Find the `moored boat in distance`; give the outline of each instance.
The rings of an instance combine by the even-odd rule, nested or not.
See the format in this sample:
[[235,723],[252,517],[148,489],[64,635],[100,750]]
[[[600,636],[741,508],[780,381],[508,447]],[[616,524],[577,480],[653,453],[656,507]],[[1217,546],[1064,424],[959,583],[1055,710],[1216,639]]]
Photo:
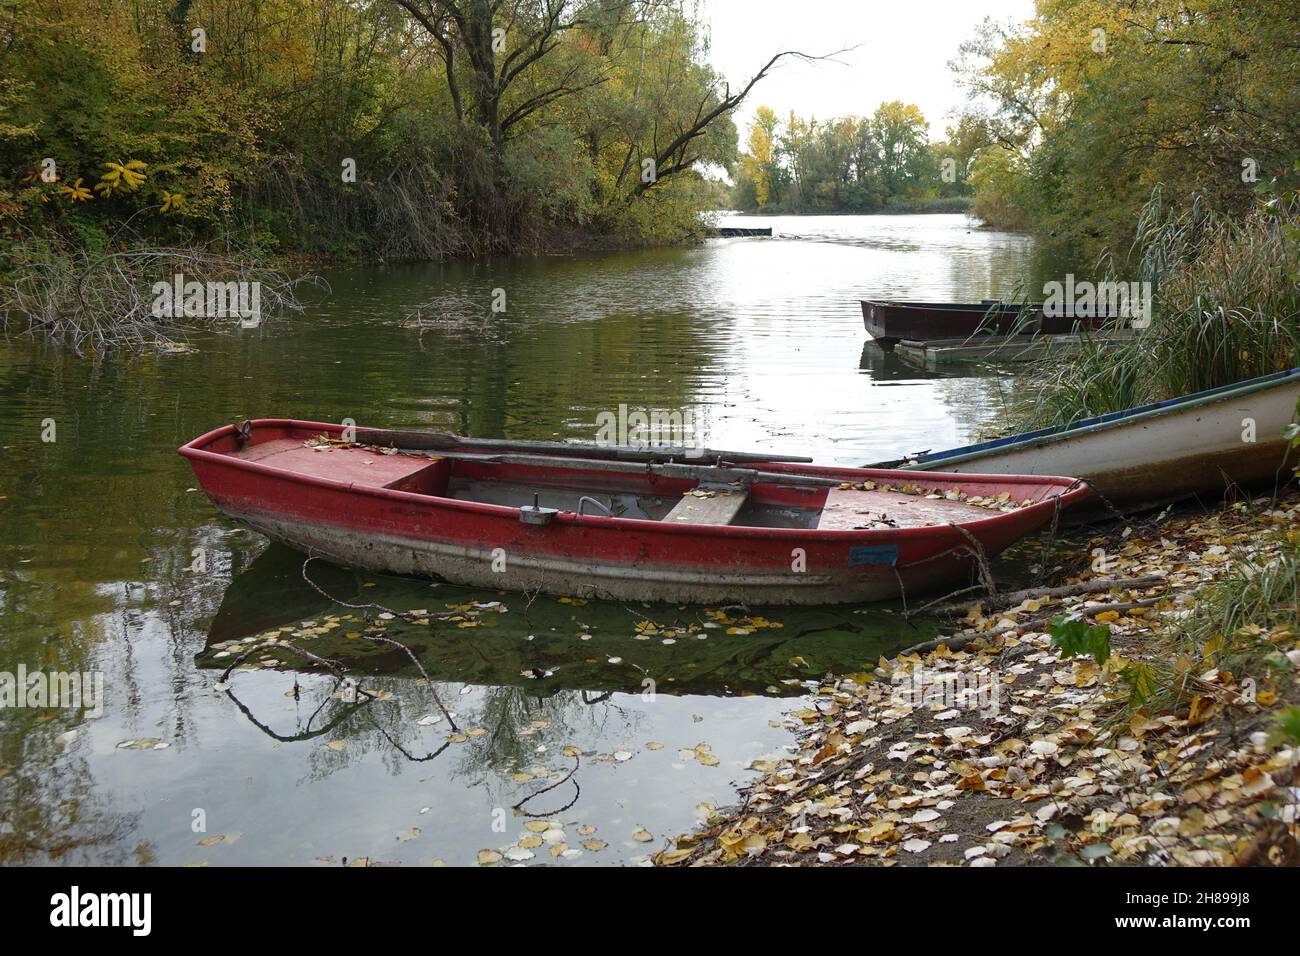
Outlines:
[[1295,420],[1300,391],[1300,367],[1185,396],[1079,421],[1066,427],[1043,429],[963,447],[927,453],[877,465],[947,473],[1072,474],[1087,480],[1097,494],[1086,507],[1072,511],[1074,519],[1102,513],[1108,503],[1119,511],[1135,511],[1199,495],[1221,496],[1234,485],[1246,490],[1276,486],[1290,480],[1297,457],[1283,431]]
[[772,227],[719,227],[717,231],[718,236],[724,238],[729,238],[746,237],[750,238],[757,237],[770,237],[774,234]]
[[973,578],[980,551],[991,557],[1088,495],[1086,483],[1065,477],[961,476],[814,466],[763,454],[708,453],[694,463],[639,449],[510,442],[359,428],[348,442],[342,425],[268,418],[218,428],[181,447],[204,491],[222,512],[283,543],[342,564],[378,571],[434,577],[469,586],[626,600],[769,605],[862,602],[908,596]]
[[934,303],[891,300],[861,300],[864,328],[882,347],[891,348],[901,340],[925,341],[964,338],[977,334],[1005,336],[1026,333],[1067,334],[1084,329],[1098,329],[1115,315],[1080,315],[1069,309],[1058,315],[1045,315],[1043,303],[1018,304],[991,300],[975,303]]

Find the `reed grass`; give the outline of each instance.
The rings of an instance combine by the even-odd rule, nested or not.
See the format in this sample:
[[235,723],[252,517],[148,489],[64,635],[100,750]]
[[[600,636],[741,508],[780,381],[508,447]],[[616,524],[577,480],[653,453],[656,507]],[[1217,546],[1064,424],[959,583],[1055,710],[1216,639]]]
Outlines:
[[1289,683],[1294,677],[1294,667],[1280,648],[1291,646],[1300,624],[1300,547],[1293,538],[1279,534],[1277,539],[1238,549],[1233,555],[1228,575],[1197,593],[1194,611],[1151,640],[1149,663],[1131,663],[1121,675],[1129,691],[1125,709],[1130,712],[1142,709],[1152,713],[1174,709],[1205,690],[1203,674],[1215,668],[1238,675]]
[[1300,245],[1295,238],[1300,205],[1294,197],[1257,208],[1243,218],[1222,217],[1198,201],[1185,210],[1171,210],[1158,189],[1144,208],[1137,229],[1135,251],[1140,253],[1140,280],[1152,284],[1153,306],[1150,325],[1127,340],[1111,341],[1096,335],[1066,361],[1049,357],[1028,367],[1025,382],[1033,400],[1018,403],[1008,424],[1015,430],[1058,425],[1300,366]]

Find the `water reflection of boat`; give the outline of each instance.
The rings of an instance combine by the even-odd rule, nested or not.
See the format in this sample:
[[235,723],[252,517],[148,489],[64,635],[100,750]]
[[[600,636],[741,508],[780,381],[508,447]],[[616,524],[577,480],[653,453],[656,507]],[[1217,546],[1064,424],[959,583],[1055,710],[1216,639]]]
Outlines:
[[[658,693],[719,695],[738,694],[793,695],[804,691],[801,682],[827,671],[857,671],[881,654],[917,639],[917,622],[879,611],[864,616],[843,608],[800,610],[792,620],[764,622],[783,626],[740,628],[751,633],[728,635],[726,626],[700,627],[695,637],[637,639],[636,622],[621,605],[589,604],[580,608],[543,598],[513,603],[496,593],[484,595],[410,579],[368,578],[315,561],[311,566],[312,579],[334,597],[353,603],[371,602],[397,608],[436,608],[479,600],[506,601],[506,612],[481,615],[482,624],[467,632],[453,624],[412,625],[395,620],[386,633],[411,648],[434,681],[524,688],[541,697],[563,690],[642,693],[651,685]],[[217,646],[349,609],[333,604],[302,579],[303,557],[284,546],[271,546],[230,584],[195,663],[202,668],[224,670],[232,658],[217,658]],[[343,636],[349,628],[340,628],[338,637],[316,637],[302,644],[318,655],[343,663],[350,673],[418,678],[420,674],[405,653]],[[640,609],[648,619],[666,623],[675,617],[697,624],[711,619],[697,611],[663,606]],[[294,669],[319,671],[309,660],[289,660]],[[292,632],[275,635],[294,641]]]

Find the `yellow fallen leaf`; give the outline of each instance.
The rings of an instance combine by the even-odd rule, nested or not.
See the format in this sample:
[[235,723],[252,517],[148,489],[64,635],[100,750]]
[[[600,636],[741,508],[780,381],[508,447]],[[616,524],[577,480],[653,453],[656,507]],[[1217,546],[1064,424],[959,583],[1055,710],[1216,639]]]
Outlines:
[[675,849],[662,853],[658,858],[658,862],[663,865],[672,865],[683,862],[691,857],[695,851],[695,848],[685,848],[683,849]]

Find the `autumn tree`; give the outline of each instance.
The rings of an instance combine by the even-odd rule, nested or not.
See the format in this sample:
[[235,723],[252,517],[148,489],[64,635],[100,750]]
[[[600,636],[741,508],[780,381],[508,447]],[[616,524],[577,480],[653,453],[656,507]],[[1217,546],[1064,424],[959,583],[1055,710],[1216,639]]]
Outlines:
[[901,194],[906,186],[916,182],[924,175],[927,157],[927,123],[919,108],[912,104],[905,104],[900,101],[890,101],[879,106],[872,117],[872,126],[876,141],[882,179],[889,194]]
[[1160,184],[1168,200],[1180,204],[1195,195],[1221,211],[1243,211],[1253,202],[1256,184],[1277,176],[1284,184],[1300,154],[1300,114],[1295,76],[1300,25],[1300,7],[1261,0],[1038,0],[1034,17],[1023,24],[984,23],[953,64],[973,103],[972,115],[1001,153],[995,165],[1015,170],[1025,183],[1015,190],[1000,189],[998,207],[1016,195],[1017,215],[1090,248],[1104,245],[1119,253],[1128,248],[1138,209]]
[[[607,234],[625,243],[678,241],[702,231],[700,212],[716,201],[699,170],[735,167],[738,136],[731,115],[763,76],[792,53],[777,53],[734,85],[709,65],[707,31],[688,0],[132,0],[128,3],[6,0],[0,12],[0,230],[60,236],[74,244],[101,245],[126,234],[177,242],[234,241],[264,250],[414,260],[542,249]],[[40,176],[46,158],[56,160],[57,178]]]
[[746,145],[746,151],[741,157],[741,167],[743,176],[751,185],[756,204],[760,207],[765,206],[774,195],[774,189],[778,172],[776,160],[776,139],[779,121],[774,111],[766,105],[758,107],[750,124]]

